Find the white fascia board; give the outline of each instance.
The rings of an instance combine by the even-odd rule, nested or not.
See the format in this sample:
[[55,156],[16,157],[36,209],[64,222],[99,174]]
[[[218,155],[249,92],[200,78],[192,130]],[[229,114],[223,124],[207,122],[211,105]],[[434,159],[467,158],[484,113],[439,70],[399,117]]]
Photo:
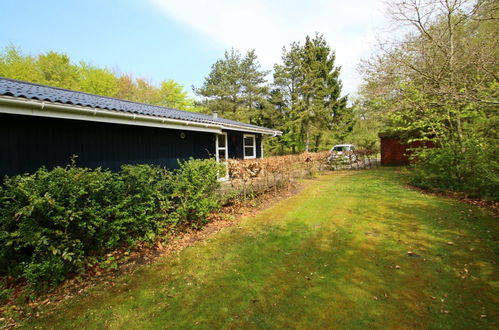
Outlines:
[[273,136],[282,135],[282,131],[265,130],[253,129],[248,127],[242,126],[230,125],[232,126],[227,126],[227,124],[222,123],[222,129],[225,130],[241,131],[242,132],[254,133],[271,135]]
[[4,96],[0,97],[0,113],[26,115],[55,118],[82,120],[109,123],[162,128],[203,132],[216,133],[221,133],[222,126],[218,125],[208,124],[150,116],[122,112],[74,105],[60,104],[49,102]]

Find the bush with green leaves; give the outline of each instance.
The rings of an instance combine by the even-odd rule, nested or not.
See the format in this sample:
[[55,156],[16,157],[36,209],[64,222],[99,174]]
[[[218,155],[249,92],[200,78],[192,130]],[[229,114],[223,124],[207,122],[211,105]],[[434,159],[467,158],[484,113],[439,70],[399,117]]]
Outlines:
[[8,275],[18,278],[24,278],[34,287],[40,289],[62,282],[68,275],[81,273],[90,260],[100,260],[108,253],[120,247],[132,247],[139,242],[152,242],[156,236],[167,228],[181,224],[200,227],[209,212],[219,206],[215,191],[218,187],[217,175],[220,171],[220,165],[213,160],[190,160],[180,164],[180,169],[173,172],[155,166],[145,165],[123,166],[121,172],[115,173],[108,170],[81,168],[75,166],[59,167],[49,170],[42,168],[35,173],[6,177],[0,189],[0,276]]
[[499,157],[495,147],[482,138],[466,138],[461,144],[455,143],[446,143],[438,148],[431,148],[417,149],[414,155],[415,162],[413,166],[412,184],[426,189],[441,190],[449,190],[463,192],[473,197],[478,197],[496,200],[499,200]]
[[1,218],[0,225],[0,269],[5,270],[9,275],[26,277],[30,283],[47,282],[59,282],[60,278],[54,274],[81,270],[83,265],[83,257],[96,251],[87,251],[98,249],[105,245],[98,242],[107,239],[107,235],[101,229],[110,216],[111,210],[116,204],[112,183],[115,181],[113,173],[99,169],[91,170],[69,166],[65,168],[59,167],[49,171],[43,167],[31,175],[20,175],[5,179],[4,184],[0,191]]
[[117,173],[114,192],[118,200],[116,214],[113,214],[113,227],[109,231],[113,233],[113,237],[108,240],[109,248],[114,247],[117,243],[127,240],[130,246],[136,241],[152,241],[158,233],[167,226],[172,224],[174,221],[170,214],[173,207],[171,202],[172,184],[172,173],[159,167],[147,165],[127,165],[122,167],[121,171]]
[[172,184],[172,192],[171,194],[172,202],[176,207],[173,213],[174,217],[182,224],[187,222],[196,227],[200,227],[206,223],[206,216],[212,211],[219,207],[221,203],[221,197],[216,193],[220,185],[218,178],[225,176],[225,165],[211,160],[196,160],[190,159],[190,160],[179,164],[180,168],[174,172]]
[[12,288],[8,288],[0,279],[0,304],[2,304],[10,298],[12,294],[13,290]]

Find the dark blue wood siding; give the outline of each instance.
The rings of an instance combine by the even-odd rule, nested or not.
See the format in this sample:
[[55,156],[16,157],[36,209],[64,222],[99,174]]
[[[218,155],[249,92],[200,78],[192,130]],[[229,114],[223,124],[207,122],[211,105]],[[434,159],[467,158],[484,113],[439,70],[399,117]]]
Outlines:
[[245,133],[237,131],[227,131],[228,145],[229,146],[228,150],[229,158],[233,158],[240,159],[244,158],[243,142],[243,138],[244,134],[255,135],[256,139],[256,154],[257,158],[261,158],[261,146],[262,138],[261,134]]
[[[105,123],[18,115],[0,114],[0,176],[31,172],[42,166],[50,167],[67,165],[72,154],[78,155],[77,162],[78,166],[94,168],[99,167],[117,170],[124,164],[154,164],[169,168],[178,168],[177,159],[200,158],[212,157],[215,153],[215,137],[214,133],[208,133]],[[180,138],[181,132],[185,133],[185,139]]]

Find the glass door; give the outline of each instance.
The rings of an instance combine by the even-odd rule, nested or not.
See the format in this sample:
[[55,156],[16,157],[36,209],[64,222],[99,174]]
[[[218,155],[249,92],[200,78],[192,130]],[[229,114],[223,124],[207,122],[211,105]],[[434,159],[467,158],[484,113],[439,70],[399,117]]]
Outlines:
[[223,177],[219,179],[223,180],[227,180],[228,178],[228,162],[227,164],[228,156],[228,148],[227,133],[216,134],[216,158],[217,162],[224,162],[226,166],[226,175]]
[[227,136],[226,132],[221,134],[217,134],[216,139],[216,160],[219,161],[227,161],[228,157],[227,142]]

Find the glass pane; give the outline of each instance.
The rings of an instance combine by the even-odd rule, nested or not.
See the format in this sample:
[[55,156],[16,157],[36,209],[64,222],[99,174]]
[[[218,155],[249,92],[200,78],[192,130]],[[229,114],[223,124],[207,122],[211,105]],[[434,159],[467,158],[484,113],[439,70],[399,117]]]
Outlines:
[[245,147],[250,146],[252,147],[254,144],[254,138],[250,137],[245,137],[244,140],[244,145]]
[[219,150],[219,160],[225,160],[225,150]]
[[220,147],[223,148],[225,147],[225,135],[218,135],[218,145],[220,149]]
[[245,147],[245,157],[253,157],[254,155],[253,151],[253,147]]

